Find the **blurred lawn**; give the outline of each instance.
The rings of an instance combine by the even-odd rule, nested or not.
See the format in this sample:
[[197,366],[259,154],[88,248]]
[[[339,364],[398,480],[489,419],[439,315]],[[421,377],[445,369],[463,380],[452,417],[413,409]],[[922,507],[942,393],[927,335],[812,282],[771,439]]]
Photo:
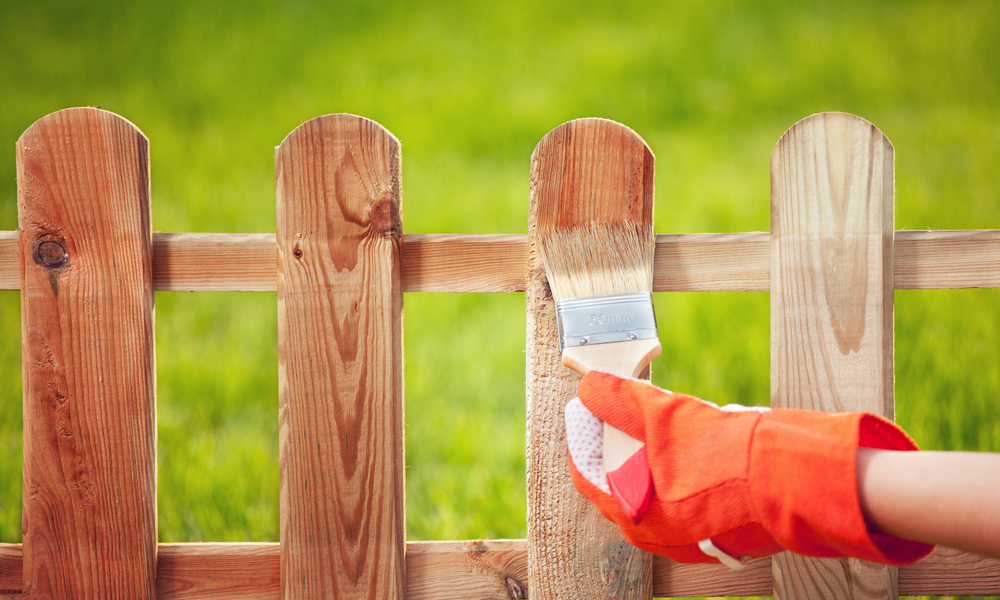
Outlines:
[[[14,142],[33,121],[56,109],[95,104],[131,119],[151,139],[154,229],[165,231],[274,232],[273,148],[300,122],[329,112],[352,112],[378,120],[402,140],[404,149],[404,228],[406,232],[522,233],[526,230],[528,159],[535,144],[550,129],[574,117],[605,116],[639,131],[657,154],[657,232],[737,232],[769,229],[769,153],[780,135],[797,120],[815,112],[839,109],[865,117],[881,128],[896,146],[897,229],[1000,228],[1000,5],[993,2],[707,2],[676,5],[652,2],[370,2],[88,3],[44,1],[0,4],[0,230],[17,228]],[[157,293],[159,417],[160,536],[163,541],[277,540],[278,532],[276,305],[274,294]],[[406,295],[407,530],[411,540],[525,536],[523,295]],[[927,448],[1000,450],[1000,308],[1000,291],[904,291],[896,294],[897,419]],[[656,383],[724,402],[768,402],[768,297],[766,293],[659,294],[656,299],[665,351],[653,366]],[[0,541],[20,540],[21,390],[18,293],[1,292],[0,305]]]

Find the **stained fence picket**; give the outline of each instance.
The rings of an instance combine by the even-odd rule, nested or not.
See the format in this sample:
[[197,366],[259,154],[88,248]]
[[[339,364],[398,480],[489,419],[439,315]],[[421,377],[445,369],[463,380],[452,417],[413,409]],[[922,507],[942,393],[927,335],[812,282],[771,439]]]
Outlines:
[[554,303],[537,249],[538,237],[558,226],[590,223],[652,222],[654,156],[643,140],[626,126],[602,119],[579,119],[555,128],[540,141],[532,155],[531,170],[527,296],[527,426],[528,564],[533,598],[544,600],[566,598],[648,600],[652,593],[652,556],[627,543],[618,528],[608,521],[572,487],[568,466],[563,410],[574,394],[580,377],[562,364],[557,337]]
[[374,121],[343,114],[320,117],[304,123],[289,134],[276,151],[278,276],[280,521],[282,598],[291,599],[403,599],[405,592],[404,467],[403,415],[400,146],[395,137]]
[[32,599],[137,599],[154,598],[157,551],[156,480],[156,428],[152,261],[148,140],[132,123],[112,113],[89,107],[62,110],[38,120],[21,136],[16,146],[20,235],[23,376],[24,386],[23,591]]

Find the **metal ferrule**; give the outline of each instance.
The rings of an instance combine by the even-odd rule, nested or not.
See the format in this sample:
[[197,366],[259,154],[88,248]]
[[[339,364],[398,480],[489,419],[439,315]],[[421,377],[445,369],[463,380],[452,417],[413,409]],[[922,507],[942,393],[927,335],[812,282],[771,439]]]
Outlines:
[[620,295],[564,299],[556,303],[557,324],[561,351],[566,347],[654,338],[658,337],[651,293],[641,292]]

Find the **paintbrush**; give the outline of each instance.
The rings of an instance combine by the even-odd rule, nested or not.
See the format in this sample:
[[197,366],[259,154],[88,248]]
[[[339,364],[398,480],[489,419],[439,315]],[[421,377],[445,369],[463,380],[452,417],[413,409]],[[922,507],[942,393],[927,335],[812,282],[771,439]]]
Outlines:
[[[652,300],[652,268],[655,239],[651,225],[625,222],[612,224],[589,223],[575,227],[558,227],[542,234],[539,239],[539,248],[556,306],[558,331],[563,364],[581,374],[596,369],[624,377],[637,377],[661,351]],[[652,495],[652,478],[644,443],[605,423],[603,431],[603,465],[612,494],[625,513],[637,524],[645,513]]]

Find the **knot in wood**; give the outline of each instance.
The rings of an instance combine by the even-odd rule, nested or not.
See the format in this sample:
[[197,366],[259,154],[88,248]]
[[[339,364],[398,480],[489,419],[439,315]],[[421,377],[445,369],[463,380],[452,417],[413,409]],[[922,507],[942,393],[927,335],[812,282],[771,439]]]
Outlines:
[[384,198],[375,203],[371,208],[370,215],[370,219],[371,227],[377,232],[383,234],[389,234],[398,231],[400,224],[400,215],[398,205],[390,199]]
[[513,600],[521,599],[523,600],[528,597],[524,588],[518,580],[508,575],[509,576],[505,576],[505,582],[507,589],[509,598]]
[[62,244],[53,240],[47,240],[36,245],[33,258],[36,263],[50,269],[56,269],[62,267],[68,262],[69,256]]

